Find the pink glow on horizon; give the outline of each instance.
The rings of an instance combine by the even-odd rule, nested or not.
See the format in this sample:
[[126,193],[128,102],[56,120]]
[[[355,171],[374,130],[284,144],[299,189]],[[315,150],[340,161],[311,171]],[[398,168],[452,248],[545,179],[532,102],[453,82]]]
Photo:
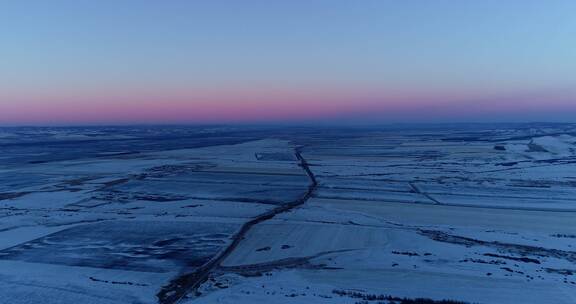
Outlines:
[[[329,93],[307,90],[299,91],[263,90],[226,92],[226,94],[213,91],[200,91],[195,93],[165,94],[150,94],[146,97],[141,97],[135,94],[112,94],[96,97],[82,97],[78,94],[72,94],[40,98],[32,97],[17,99],[6,95],[0,96],[0,124],[26,124],[141,123],[208,123],[313,121],[318,120],[336,120],[346,118],[360,118],[364,115],[372,119],[416,121],[422,119],[457,120],[463,117],[470,118],[545,113],[552,112],[547,109],[554,109],[554,113],[576,112],[576,96],[567,92],[552,94],[504,94],[489,96],[478,94],[438,94],[433,95],[393,92],[334,90]],[[59,101],[42,102],[38,100],[53,100]],[[9,102],[1,100],[14,100]]]

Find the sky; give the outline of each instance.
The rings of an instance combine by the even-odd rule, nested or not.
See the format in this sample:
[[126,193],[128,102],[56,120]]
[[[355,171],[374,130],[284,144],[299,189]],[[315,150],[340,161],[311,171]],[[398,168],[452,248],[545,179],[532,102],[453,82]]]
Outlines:
[[355,123],[576,121],[576,1],[570,0],[261,0],[173,0],[169,1],[135,0],[21,0],[0,2],[0,125],[176,123],[342,122]]

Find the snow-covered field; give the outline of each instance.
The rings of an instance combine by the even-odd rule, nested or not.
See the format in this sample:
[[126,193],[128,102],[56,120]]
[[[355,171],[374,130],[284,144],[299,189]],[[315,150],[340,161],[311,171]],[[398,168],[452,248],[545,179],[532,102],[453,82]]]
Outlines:
[[440,303],[444,299],[473,303],[576,303],[576,125],[502,125],[498,126],[440,127],[421,129],[257,129],[168,127],[164,128],[102,128],[2,129],[0,135],[0,303],[173,303],[169,295],[183,291],[182,303],[416,303],[402,298],[427,298],[418,303]]

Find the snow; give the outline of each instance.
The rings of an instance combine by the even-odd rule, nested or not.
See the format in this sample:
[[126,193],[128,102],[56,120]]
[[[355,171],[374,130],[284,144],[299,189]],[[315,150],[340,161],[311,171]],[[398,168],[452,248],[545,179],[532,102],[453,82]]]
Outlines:
[[[207,128],[52,129],[2,130],[0,140],[11,145],[0,160],[0,303],[105,303],[157,303],[157,292],[175,278],[222,254],[243,224],[266,212],[304,196],[311,182],[295,154],[297,146],[319,184],[309,199],[302,205],[253,226],[200,287],[198,296],[191,293],[184,303],[356,303],[361,300],[345,294],[350,291],[368,294],[460,300],[475,303],[576,303],[576,147],[573,126],[528,128],[490,127],[477,129],[383,130],[352,131],[311,129],[306,132]],[[45,141],[69,144],[52,146],[36,143]],[[181,134],[163,142],[157,136],[168,137]]]

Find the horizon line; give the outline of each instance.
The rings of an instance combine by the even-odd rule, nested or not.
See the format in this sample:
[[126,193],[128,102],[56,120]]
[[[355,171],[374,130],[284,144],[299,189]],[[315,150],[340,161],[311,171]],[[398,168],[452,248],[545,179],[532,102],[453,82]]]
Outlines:
[[410,122],[368,123],[348,122],[343,123],[331,122],[276,122],[272,123],[264,122],[234,122],[230,123],[224,122],[204,123],[182,122],[168,122],[164,123],[160,122],[141,122],[119,123],[118,122],[108,123],[63,124],[57,123],[52,124],[48,123],[44,124],[0,124],[0,128],[81,128],[108,127],[113,128],[118,127],[379,127],[402,126],[435,126],[458,125],[556,125],[567,125],[576,124],[576,121],[474,121],[455,121],[453,122]]

